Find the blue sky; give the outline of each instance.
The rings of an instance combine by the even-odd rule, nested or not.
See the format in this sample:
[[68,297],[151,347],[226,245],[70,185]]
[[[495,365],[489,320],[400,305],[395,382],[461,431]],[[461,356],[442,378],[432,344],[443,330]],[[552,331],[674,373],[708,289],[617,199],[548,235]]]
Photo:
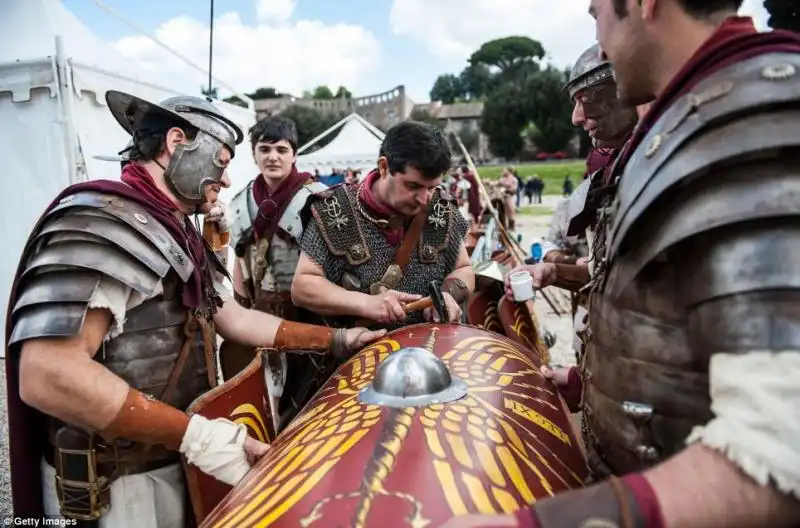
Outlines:
[[[215,0],[215,74],[241,91],[249,91],[259,86],[270,86],[296,94],[320,84],[345,84],[358,95],[369,95],[404,84],[414,102],[426,101],[433,82],[440,73],[461,71],[470,53],[486,40],[516,34],[528,35],[541,41],[553,62],[563,67],[594,41],[594,27],[582,0],[374,0]],[[209,4],[208,0],[102,0],[109,7],[204,67],[207,63]],[[63,5],[97,35],[113,44],[116,48],[187,90],[197,91],[203,78],[89,0],[63,0]],[[754,15],[762,28],[765,22],[761,0],[746,0],[744,12]]]

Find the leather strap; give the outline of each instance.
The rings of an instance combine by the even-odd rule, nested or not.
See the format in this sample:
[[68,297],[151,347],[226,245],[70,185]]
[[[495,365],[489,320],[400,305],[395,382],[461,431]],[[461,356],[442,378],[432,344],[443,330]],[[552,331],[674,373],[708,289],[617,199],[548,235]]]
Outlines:
[[421,234],[428,214],[427,208],[416,215],[411,224],[403,239],[395,257],[394,263],[400,267],[401,271],[404,271],[409,262],[414,249]]
[[159,399],[165,403],[169,402],[176,388],[181,375],[183,371],[190,352],[192,348],[195,333],[198,327],[198,321],[191,312],[188,312],[183,332],[184,336],[182,345],[163,391]]
[[411,258],[411,256],[422,232],[428,213],[427,209],[422,209],[414,218],[404,236],[395,257],[394,262],[386,271],[381,279],[377,284],[378,288],[371,288],[371,294],[377,294],[381,293],[387,289],[394,289],[403,277],[403,273]]

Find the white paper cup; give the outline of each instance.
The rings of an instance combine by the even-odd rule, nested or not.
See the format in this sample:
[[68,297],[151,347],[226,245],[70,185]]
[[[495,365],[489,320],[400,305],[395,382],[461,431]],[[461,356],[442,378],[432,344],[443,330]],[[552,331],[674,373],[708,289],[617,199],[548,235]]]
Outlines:
[[512,274],[509,280],[515,302],[524,302],[534,298],[533,282],[532,277],[528,271],[519,271]]

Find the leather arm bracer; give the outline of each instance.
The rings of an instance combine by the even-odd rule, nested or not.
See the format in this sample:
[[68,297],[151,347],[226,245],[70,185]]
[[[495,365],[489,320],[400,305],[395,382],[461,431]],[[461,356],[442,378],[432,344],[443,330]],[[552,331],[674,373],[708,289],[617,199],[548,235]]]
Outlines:
[[468,299],[470,295],[470,290],[464,281],[458,278],[451,278],[443,280],[441,291],[449,293],[459,305]]
[[189,416],[182,411],[151,398],[134,389],[129,389],[125,402],[112,422],[104,429],[98,432],[100,436],[109,441],[119,438],[130,440],[150,445],[163,445],[169,449],[178,450],[180,446],[189,423]]
[[531,507],[520,510],[517,515],[519,525],[531,528],[567,528],[587,526],[616,526],[622,528],[666,528],[659,504],[652,487],[641,474],[630,474],[621,479],[616,477],[589,487],[561,494],[537,503]]
[[313,325],[283,320],[276,333],[273,348],[286,351],[325,353],[329,351],[339,358],[347,354],[347,346],[344,329],[335,329],[323,326]]

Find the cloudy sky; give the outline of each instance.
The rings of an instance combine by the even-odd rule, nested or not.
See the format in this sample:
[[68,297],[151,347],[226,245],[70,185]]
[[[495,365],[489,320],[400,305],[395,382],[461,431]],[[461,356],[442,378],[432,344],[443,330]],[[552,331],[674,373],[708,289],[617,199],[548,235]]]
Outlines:
[[[215,0],[214,75],[243,92],[267,85],[297,95],[320,84],[345,85],[358,96],[381,92],[404,83],[414,101],[424,102],[435,79],[441,73],[461,71],[470,55],[483,41],[511,35],[526,35],[540,41],[548,53],[548,60],[561,67],[568,64],[595,39],[593,22],[586,12],[588,0]],[[102,0],[104,4],[199,65],[208,63],[209,0]],[[97,35],[113,44],[118,50],[159,74],[171,85],[195,94],[206,81],[204,77],[102,9],[93,0],[63,0],[63,4]],[[765,29],[767,16],[760,0],[746,0],[742,13],[753,16],[758,26]]]

